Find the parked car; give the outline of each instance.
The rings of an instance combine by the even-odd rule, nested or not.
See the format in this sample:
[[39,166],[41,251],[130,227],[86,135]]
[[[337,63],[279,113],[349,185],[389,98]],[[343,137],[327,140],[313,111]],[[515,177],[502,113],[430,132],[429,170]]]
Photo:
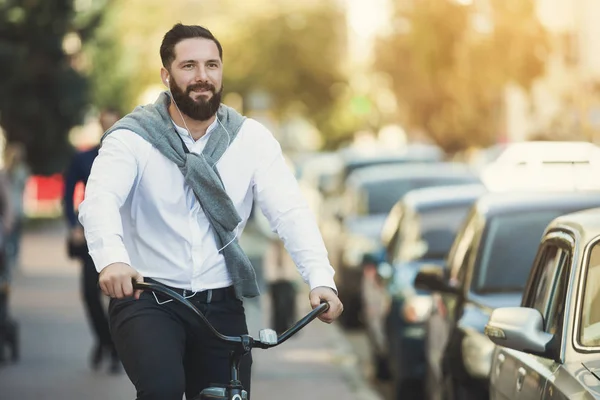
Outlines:
[[381,248],[379,240],[381,230],[387,215],[395,203],[410,190],[427,187],[453,185],[479,182],[479,178],[465,165],[449,163],[437,163],[435,164],[413,164],[369,167],[356,172],[348,179],[344,196],[346,209],[341,216],[343,223],[341,232],[338,238],[340,242],[340,255],[333,258],[338,260],[336,275],[335,275],[340,297],[346,309],[339,320],[347,327],[360,326],[361,291],[362,267],[364,256],[379,252]]
[[521,307],[499,308],[493,311],[485,330],[488,337],[497,345],[492,358],[490,381],[490,392],[492,400],[573,399],[600,399],[600,208],[558,217],[549,225],[539,247],[523,296]]
[[403,151],[391,151],[379,150],[375,153],[369,152],[361,152],[351,149],[346,149],[339,152],[344,164],[340,178],[342,183],[355,171],[362,168],[377,165],[391,165],[404,164],[427,163],[435,163],[442,162],[444,155],[443,151],[439,147],[428,145],[408,145]]
[[[355,149],[343,149],[325,158],[330,168],[327,173],[323,176],[319,186],[324,197],[320,212],[320,227],[326,247],[327,247],[332,265],[337,268],[341,262],[342,248],[343,243],[342,239],[344,230],[343,221],[346,215],[353,215],[353,206],[348,204],[347,187],[352,175],[357,175],[364,169],[373,167],[392,168],[399,166],[419,164],[438,163],[443,157],[443,153],[437,146],[413,146],[408,147],[402,151],[391,151],[379,150],[375,152],[362,152]],[[355,317],[353,321],[359,321]]]
[[386,234],[392,237],[388,241],[385,259],[377,268],[372,264],[365,266],[362,285],[363,315],[373,355],[376,372],[379,378],[385,378],[391,373],[398,398],[422,398],[421,388],[425,370],[424,342],[425,324],[431,309],[431,297],[429,293],[414,288],[414,280],[420,266],[434,263],[442,266],[458,230],[475,200],[486,192],[485,186],[473,184],[419,189],[408,192],[394,207],[385,225],[394,226],[394,231]]
[[495,161],[484,167],[481,172],[483,182],[493,191],[501,191],[521,189],[530,191],[534,188],[549,191],[598,190],[600,186],[597,178],[600,173],[600,148],[591,142],[559,142],[531,141],[509,144]]
[[484,334],[484,328],[494,308],[518,306],[540,240],[546,227],[554,218],[567,213],[600,206],[599,193],[588,192],[534,193],[521,193],[485,194],[475,204],[464,226],[458,234],[448,257],[447,267],[442,269],[436,266],[422,268],[416,278],[416,287],[434,291],[433,309],[427,324],[426,355],[427,361],[426,384],[428,399],[457,399],[461,400],[484,399],[488,397],[490,364],[494,345]]

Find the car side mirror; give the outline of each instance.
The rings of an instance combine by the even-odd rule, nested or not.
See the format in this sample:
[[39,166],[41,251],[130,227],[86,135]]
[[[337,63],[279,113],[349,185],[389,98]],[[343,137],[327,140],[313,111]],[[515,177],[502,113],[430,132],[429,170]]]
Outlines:
[[427,265],[422,267],[421,267],[415,278],[415,288],[422,290],[455,293],[457,290],[449,286],[446,279],[444,267],[437,265]]
[[546,356],[549,352],[549,344],[554,336],[544,331],[542,314],[537,310],[532,308],[518,307],[506,307],[495,309],[492,313],[488,322],[485,328],[485,333],[495,344],[516,350],[540,356]]

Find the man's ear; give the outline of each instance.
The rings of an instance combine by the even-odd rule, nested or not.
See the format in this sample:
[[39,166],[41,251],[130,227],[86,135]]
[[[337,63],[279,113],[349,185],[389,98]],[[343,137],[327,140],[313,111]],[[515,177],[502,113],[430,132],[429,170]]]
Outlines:
[[169,82],[170,75],[168,71],[163,67],[162,69],[161,67],[161,80],[162,80],[164,85],[169,89],[170,89],[170,80]]

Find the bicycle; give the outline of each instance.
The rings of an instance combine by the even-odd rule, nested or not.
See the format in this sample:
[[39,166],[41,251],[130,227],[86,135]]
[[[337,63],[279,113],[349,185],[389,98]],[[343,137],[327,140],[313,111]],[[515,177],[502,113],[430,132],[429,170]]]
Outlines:
[[[216,337],[222,341],[234,345],[229,359],[230,367],[230,382],[225,385],[206,388],[197,396],[190,400],[247,400],[247,393],[239,380],[239,366],[241,358],[254,348],[267,349],[275,347],[286,341],[311,322],[329,309],[329,304],[325,302],[322,303],[280,335],[271,329],[263,329],[259,331],[258,341],[248,334],[237,336],[227,336],[218,332],[200,311],[188,300],[174,291],[158,283],[140,282],[133,282],[134,290],[141,290],[154,291],[165,295],[187,307],[199,317]],[[212,384],[217,386],[219,383]]]

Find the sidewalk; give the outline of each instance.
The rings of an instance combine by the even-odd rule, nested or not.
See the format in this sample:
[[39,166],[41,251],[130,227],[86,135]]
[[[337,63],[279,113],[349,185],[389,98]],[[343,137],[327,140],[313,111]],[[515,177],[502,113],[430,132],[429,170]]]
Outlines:
[[[79,265],[65,257],[64,232],[61,226],[49,226],[24,235],[22,266],[14,282],[11,307],[21,326],[21,360],[18,364],[0,367],[0,400],[32,400],[84,398],[91,400],[130,400],[135,398],[135,390],[125,375],[111,376],[104,372],[93,373],[88,367],[88,357],[92,342],[79,294]],[[307,398],[328,400],[339,398],[361,400],[377,399],[362,381],[356,367],[356,358],[338,327],[315,321],[279,348],[254,351],[252,399],[270,399],[303,400]],[[269,305],[267,295],[258,300],[251,300],[245,303],[250,334],[256,336],[259,329],[266,326]],[[299,301],[303,313],[308,312],[308,296],[303,292]]]

